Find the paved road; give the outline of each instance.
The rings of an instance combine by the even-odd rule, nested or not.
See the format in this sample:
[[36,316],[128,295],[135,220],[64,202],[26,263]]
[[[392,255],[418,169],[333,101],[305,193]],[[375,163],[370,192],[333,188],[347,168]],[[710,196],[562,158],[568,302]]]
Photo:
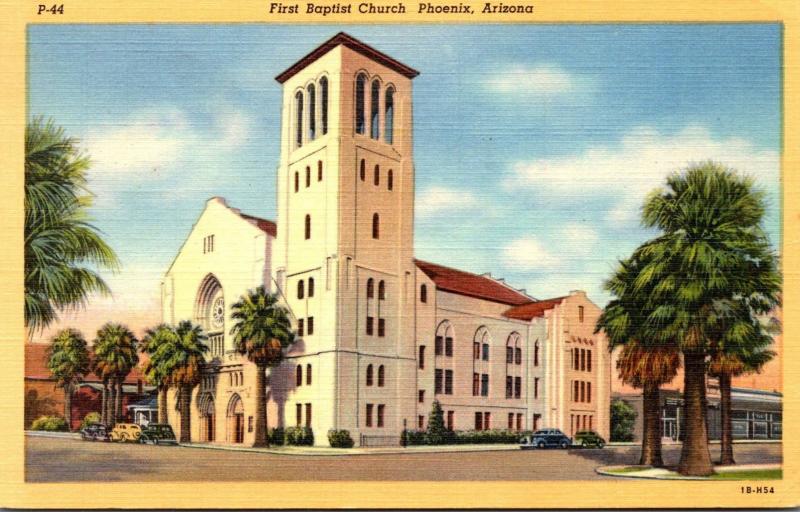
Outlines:
[[[608,447],[602,450],[548,450],[447,453],[417,453],[381,455],[323,456],[296,456],[175,447],[164,447],[109,443],[93,443],[70,439],[26,437],[26,480],[30,482],[104,481],[242,481],[299,480],[462,480],[565,480],[608,479],[595,473],[594,468],[601,465],[637,463],[638,447]],[[781,463],[781,445],[749,444],[735,446],[735,456],[739,463]],[[667,446],[665,450],[665,463],[677,464],[680,446]],[[712,457],[718,456],[718,447],[712,446]]]

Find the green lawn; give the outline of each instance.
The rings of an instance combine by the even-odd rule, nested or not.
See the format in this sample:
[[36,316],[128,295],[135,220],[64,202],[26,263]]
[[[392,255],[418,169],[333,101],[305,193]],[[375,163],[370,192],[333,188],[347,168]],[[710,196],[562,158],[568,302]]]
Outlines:
[[764,469],[760,470],[751,470],[733,471],[717,473],[711,476],[710,479],[717,480],[763,480],[782,479],[782,469]]
[[623,474],[637,472],[642,471],[648,468],[636,467],[623,467],[625,468],[621,468],[610,470],[609,471],[610,473],[619,474]]

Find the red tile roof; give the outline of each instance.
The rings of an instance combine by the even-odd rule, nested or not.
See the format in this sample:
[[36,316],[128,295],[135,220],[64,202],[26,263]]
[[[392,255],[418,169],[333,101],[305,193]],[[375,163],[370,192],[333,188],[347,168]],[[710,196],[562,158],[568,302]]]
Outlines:
[[319,46],[276,77],[277,81],[282,84],[303,69],[337,46],[342,45],[367,57],[395,71],[408,78],[413,78],[417,76],[419,72],[358,40],[343,32],[340,32]]
[[557,306],[567,297],[565,296],[533,302],[513,307],[502,314],[509,318],[523,320],[530,320],[534,318],[543,316],[545,311],[555,308]]
[[[25,378],[33,379],[48,380],[53,378],[47,366],[47,351],[50,345],[45,343],[25,343]],[[127,384],[136,384],[138,380],[147,381],[137,366],[128,376],[124,382]],[[98,382],[99,380],[95,374],[91,373],[85,376],[84,382]],[[144,357],[140,354],[140,366],[144,361]]]
[[443,290],[458,294],[510,305],[519,305],[528,303],[532,301],[530,297],[492,278],[463,271],[420,260],[415,260],[417,267],[433,280],[437,288]]
[[254,222],[257,227],[268,234],[274,238],[276,238],[277,234],[277,227],[275,223],[269,220],[245,214],[240,212],[239,214],[243,219]]

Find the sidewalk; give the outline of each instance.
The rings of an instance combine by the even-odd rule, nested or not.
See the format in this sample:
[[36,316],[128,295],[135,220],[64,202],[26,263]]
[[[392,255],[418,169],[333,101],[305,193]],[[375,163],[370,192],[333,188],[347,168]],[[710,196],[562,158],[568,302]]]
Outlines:
[[423,453],[472,452],[511,451],[520,450],[517,444],[458,445],[450,445],[395,447],[355,448],[343,449],[324,447],[296,446],[284,446],[265,448],[258,448],[202,443],[180,444],[180,446],[190,448],[220,450],[298,456],[337,456],[360,455],[406,454]]
[[[709,480],[715,478],[681,476],[675,471],[665,468],[655,468],[647,466],[618,465],[616,466],[604,466],[596,468],[595,472],[601,475],[622,478],[647,479],[670,480]],[[716,474],[777,470],[782,468],[782,464],[741,464],[743,465],[723,466],[715,466],[714,470]]]
[[74,432],[58,432],[40,431],[36,431],[26,430],[25,433],[26,436],[39,437],[64,438],[62,439],[81,439],[80,433]]

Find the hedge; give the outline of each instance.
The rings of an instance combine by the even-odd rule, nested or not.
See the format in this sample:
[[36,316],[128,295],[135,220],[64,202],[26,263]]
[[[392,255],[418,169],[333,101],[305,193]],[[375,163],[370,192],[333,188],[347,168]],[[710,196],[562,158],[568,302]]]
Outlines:
[[283,428],[278,427],[269,430],[268,435],[268,440],[270,445],[281,446],[285,444],[285,433]]
[[332,429],[328,431],[328,439],[331,447],[338,448],[351,448],[354,446],[354,442],[348,430],[336,430]]
[[79,429],[83,429],[94,423],[100,423],[102,419],[101,414],[97,412],[91,412],[84,416]]
[[285,430],[285,440],[287,444],[298,446],[314,446],[314,437],[312,429],[308,427],[290,427]]
[[59,416],[42,416],[33,421],[31,426],[31,430],[40,431],[68,431],[68,426],[65,419]]
[[[472,430],[466,431],[449,431],[445,437],[444,442],[436,444],[517,444],[523,436],[531,435],[532,431],[519,431],[494,429],[492,430],[476,431]],[[406,430],[403,434],[407,445],[411,446],[418,445],[426,445],[430,444],[426,431],[416,430]]]

